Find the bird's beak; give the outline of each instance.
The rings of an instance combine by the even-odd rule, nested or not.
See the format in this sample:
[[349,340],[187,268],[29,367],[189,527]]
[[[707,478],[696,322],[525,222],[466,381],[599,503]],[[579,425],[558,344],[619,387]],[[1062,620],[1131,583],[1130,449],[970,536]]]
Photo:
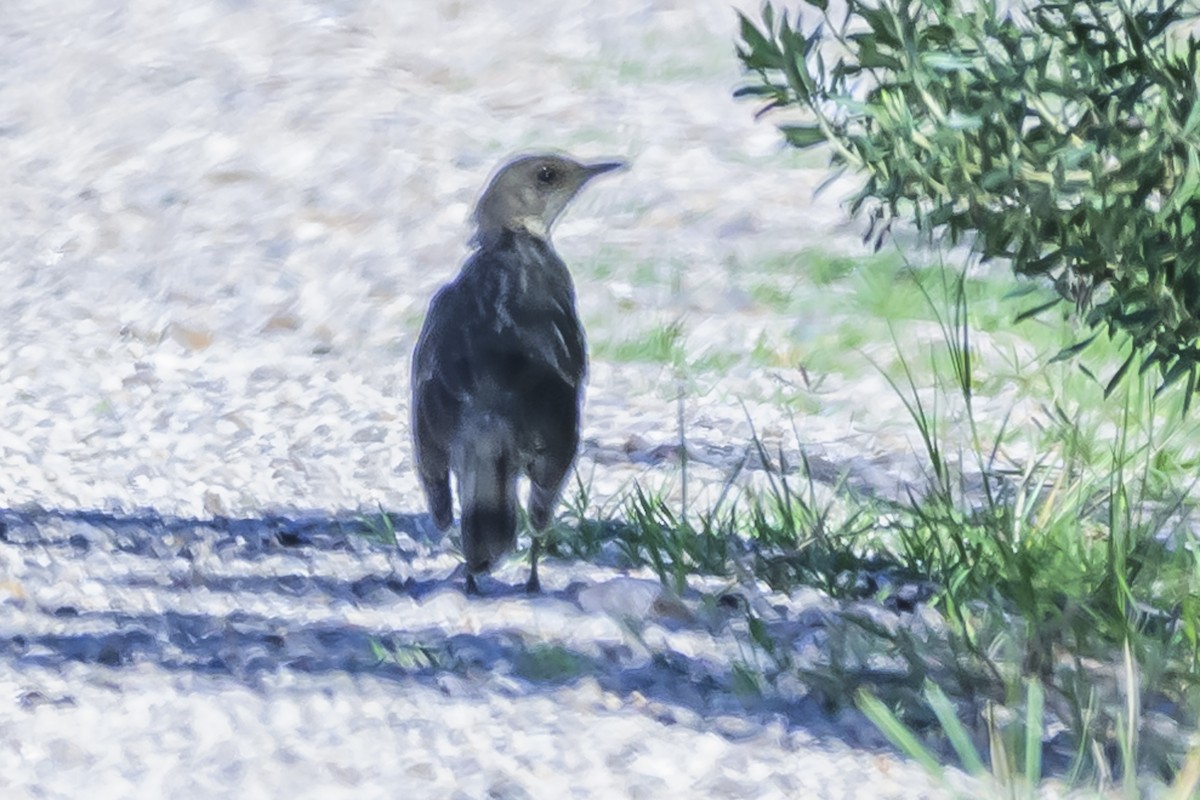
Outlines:
[[624,161],[607,161],[584,165],[585,176],[585,180],[589,180],[599,175],[604,173],[628,168],[628,163]]

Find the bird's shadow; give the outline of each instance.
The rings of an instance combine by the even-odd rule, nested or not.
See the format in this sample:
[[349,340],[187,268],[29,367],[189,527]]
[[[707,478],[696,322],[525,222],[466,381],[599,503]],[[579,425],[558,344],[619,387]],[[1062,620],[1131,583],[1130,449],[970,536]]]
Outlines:
[[[72,664],[119,670],[149,663],[170,672],[228,676],[252,685],[279,671],[363,674],[396,682],[429,684],[444,692],[484,692],[499,678],[506,692],[544,693],[591,676],[605,691],[655,702],[647,713],[670,725],[684,708],[691,719],[783,720],[787,726],[862,747],[865,743],[831,722],[817,699],[793,701],[739,695],[733,691],[737,678],[728,666],[673,650],[636,656],[621,644],[588,648],[547,641],[530,631],[503,624],[475,632],[449,631],[433,617],[418,624],[363,626],[337,620],[337,608],[378,611],[376,618],[387,620],[386,609],[400,603],[419,605],[447,600],[451,611],[480,603],[577,604],[578,585],[527,597],[522,584],[486,579],[481,597],[466,597],[460,571],[451,566],[416,574],[405,566],[450,548],[425,514],[388,514],[395,545],[375,540],[372,526],[356,514],[277,514],[251,518],[186,519],[144,511],[129,514],[38,509],[0,511],[0,547],[13,548],[33,561],[96,560],[95,579],[115,602],[107,608],[47,600],[55,594],[35,591],[11,601],[23,613],[9,614],[0,643],[0,659],[19,672],[23,665],[60,669]],[[197,597],[214,597],[214,612],[195,611]],[[251,608],[271,611],[226,611],[241,599]],[[318,619],[310,612],[314,604],[327,611]]]

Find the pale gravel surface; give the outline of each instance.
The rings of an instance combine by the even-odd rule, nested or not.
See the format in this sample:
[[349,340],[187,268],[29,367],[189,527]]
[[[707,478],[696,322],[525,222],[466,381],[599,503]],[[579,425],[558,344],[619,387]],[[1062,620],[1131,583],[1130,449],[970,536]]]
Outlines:
[[[408,357],[426,300],[463,257],[467,208],[497,160],[533,146],[632,159],[633,170],[592,187],[557,231],[559,250],[580,270],[580,301],[595,339],[683,316],[692,346],[750,347],[763,330],[793,330],[730,289],[731,275],[766,254],[855,245],[834,202],[809,199],[824,173],[781,152],[775,132],[734,101],[733,14],[726,2],[418,3],[336,1],[5,0],[0,35],[0,391],[0,769],[4,797],[937,797],[920,770],[883,750],[879,736],[854,713],[830,719],[799,683],[761,701],[737,699],[731,667],[753,657],[737,619],[704,605],[696,592],[677,600],[612,564],[546,564],[543,598],[514,593],[525,568],[514,560],[486,587],[490,598],[468,601],[459,591],[453,542],[430,533],[411,471],[406,418]],[[602,499],[642,474],[670,476],[677,387],[662,367],[598,362],[591,376],[582,467]],[[898,403],[880,380],[822,377],[819,412],[796,421],[819,465],[886,494],[916,476]],[[801,371],[740,368],[689,393],[685,411],[699,479],[718,481],[745,452],[751,420],[768,441],[787,441],[792,429],[778,393],[807,393]],[[820,661],[828,602],[813,591],[763,598],[801,660]],[[396,514],[400,542],[394,550],[346,533],[362,514],[381,506]],[[665,265],[652,286],[678,279],[669,293],[636,280],[629,264]]]

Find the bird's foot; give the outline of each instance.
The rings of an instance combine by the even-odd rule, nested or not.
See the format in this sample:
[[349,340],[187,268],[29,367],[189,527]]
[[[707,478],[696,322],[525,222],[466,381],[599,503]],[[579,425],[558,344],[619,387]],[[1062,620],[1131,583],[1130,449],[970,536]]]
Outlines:
[[541,543],[540,537],[535,534],[532,540],[530,554],[530,560],[531,566],[529,578],[526,584],[526,592],[529,594],[535,594],[540,592],[540,582],[538,576],[538,559],[540,551]]
[[468,596],[480,596],[482,592],[480,592],[473,574],[468,573],[465,582],[465,591]]

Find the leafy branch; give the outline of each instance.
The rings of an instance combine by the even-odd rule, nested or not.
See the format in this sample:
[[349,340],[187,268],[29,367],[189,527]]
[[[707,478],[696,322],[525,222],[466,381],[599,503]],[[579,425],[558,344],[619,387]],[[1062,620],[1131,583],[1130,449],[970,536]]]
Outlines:
[[806,0],[816,14],[778,14],[768,1],[757,23],[742,14],[738,54],[751,79],[734,94],[763,101],[762,113],[798,109],[805,119],[779,124],[788,143],[801,148],[828,142],[834,168],[859,172],[866,179],[850,200],[850,212],[869,218],[867,237],[880,247],[896,218],[910,220],[922,233],[970,243],[983,259],[1007,259],[1016,274],[1050,279],[1062,298],[1076,304],[1093,330],[1129,338],[1132,353],[1107,383],[1111,392],[1140,355],[1139,370],[1159,369],[1161,390],[1186,378],[1186,397],[1193,395],[1200,358],[1200,49],[1193,35],[1183,38],[1179,24],[1197,15],[1178,0],[1094,0],[1036,3],[1025,7],[993,0],[846,0],[842,19],[834,20],[825,0]]

